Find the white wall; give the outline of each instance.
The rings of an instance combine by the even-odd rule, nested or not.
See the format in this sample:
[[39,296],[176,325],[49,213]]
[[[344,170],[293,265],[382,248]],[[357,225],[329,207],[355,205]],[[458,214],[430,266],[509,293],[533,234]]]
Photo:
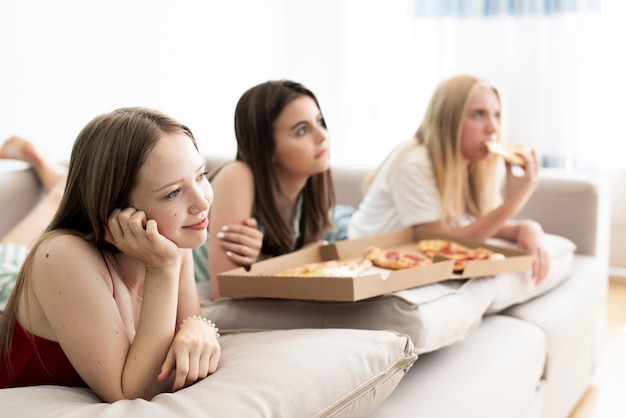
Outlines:
[[[57,159],[67,159],[76,134],[93,116],[123,106],[147,106],[162,110],[188,125],[198,138],[202,151],[228,157],[234,156],[233,113],[236,101],[248,87],[268,79],[289,78],[302,82],[316,92],[330,128],[333,164],[375,166],[391,148],[414,133],[436,82],[453,73],[470,71],[496,81],[503,88],[509,107],[509,139],[536,143],[545,149],[588,154],[596,148],[580,144],[579,137],[590,138],[590,143],[626,134],[624,124],[617,123],[626,88],[620,79],[626,70],[621,45],[626,33],[620,19],[602,24],[605,34],[585,33],[586,42],[560,34],[562,26],[531,22],[528,43],[523,33],[501,55],[503,39],[495,40],[492,33],[508,36],[506,20],[484,23],[466,20],[454,27],[447,21],[410,21],[409,0],[184,0],[176,2],[161,0],[0,0],[0,140],[12,134],[24,135],[47,149]],[[512,58],[522,53],[534,57],[530,44],[540,32],[562,36],[551,48],[571,55],[561,61],[551,53],[513,63]],[[608,19],[626,10],[622,0],[602,0]],[[545,93],[552,80],[573,77],[574,82],[561,81],[565,94]],[[626,141],[613,140],[611,146],[626,152]],[[578,46],[587,52],[579,62],[573,52]],[[445,49],[445,53],[432,59],[433,49]],[[577,22],[576,17],[559,22]],[[601,77],[592,72],[601,67]],[[546,56],[547,62],[533,63]]]
[[[548,149],[561,149],[566,153],[575,148],[584,154],[604,150],[600,168],[612,170],[614,185],[626,184],[622,158],[626,152],[625,96],[626,3],[621,0],[602,0],[602,33],[592,30],[580,39],[559,38],[555,51],[571,52],[579,46],[590,54],[561,71],[565,78],[575,72],[583,82],[566,84],[564,95],[545,95],[544,87],[549,87],[552,61],[512,63],[511,58],[531,47],[522,36],[517,47],[506,46],[504,56],[495,58],[493,36],[466,32],[461,29],[473,22],[463,22],[461,27],[449,27],[450,22],[408,22],[408,0],[183,0],[175,2],[166,0],[0,0],[0,141],[14,133],[30,138],[57,160],[67,160],[76,134],[95,115],[123,106],[145,106],[160,109],[192,128],[204,153],[227,157],[234,156],[233,114],[236,101],[248,87],[269,79],[289,78],[304,83],[317,94],[331,132],[333,164],[373,167],[391,148],[414,132],[436,83],[452,71],[478,71],[499,82],[514,111],[509,114],[514,140],[537,140],[543,129],[549,131],[543,143]],[[626,259],[626,222],[623,195],[618,191],[614,198],[612,259]],[[583,93],[594,102],[578,116],[559,108],[558,101],[580,101]],[[529,43],[540,33],[562,33],[543,22],[529,33]],[[438,61],[428,60],[433,48],[447,48]],[[540,81],[525,83],[517,81],[534,70]],[[506,24],[489,22],[506,37]],[[575,141],[569,136],[588,137],[589,141]],[[548,110],[537,118],[538,105]],[[461,42],[470,43],[466,48],[458,48]],[[497,67],[511,70],[496,73]],[[541,63],[547,71],[534,68]],[[534,116],[535,128],[528,126]]]
[[[332,28],[318,26],[333,1],[311,2],[299,18],[291,2],[279,0],[187,0],[176,2],[161,0],[104,1],[78,0],[2,0],[0,7],[0,139],[15,134],[26,136],[47,149],[57,159],[67,159],[78,131],[94,116],[124,106],[148,106],[164,111],[189,126],[197,137],[203,152],[234,157],[233,114],[236,101],[247,88],[269,79],[291,78],[304,83],[324,99],[324,110],[332,114],[333,68],[320,59],[326,44],[333,41]],[[317,32],[319,36],[304,38],[300,34]],[[316,23],[311,27],[301,27],[307,21]],[[292,17],[286,23],[286,13]]]

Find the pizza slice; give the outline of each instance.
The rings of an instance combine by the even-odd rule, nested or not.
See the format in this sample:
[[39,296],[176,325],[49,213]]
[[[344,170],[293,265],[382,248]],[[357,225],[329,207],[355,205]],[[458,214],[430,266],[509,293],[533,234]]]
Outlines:
[[503,157],[508,162],[522,166],[525,164],[525,160],[517,152],[526,152],[526,147],[520,144],[514,144],[497,141],[486,141],[485,144],[488,150],[492,153]]
[[442,239],[425,239],[418,242],[418,247],[421,252],[432,258],[438,255],[454,260],[454,273],[462,273],[465,268],[468,261],[473,260],[502,259],[505,256],[483,247],[470,248],[450,240]]
[[371,247],[366,252],[365,257],[375,266],[388,269],[395,270],[410,268],[432,264],[432,260],[424,255],[415,253],[409,253],[390,250],[385,250],[379,247]]
[[356,260],[335,260],[310,263],[290,269],[279,272],[275,276],[319,277],[355,277],[372,266],[372,263],[366,258]]

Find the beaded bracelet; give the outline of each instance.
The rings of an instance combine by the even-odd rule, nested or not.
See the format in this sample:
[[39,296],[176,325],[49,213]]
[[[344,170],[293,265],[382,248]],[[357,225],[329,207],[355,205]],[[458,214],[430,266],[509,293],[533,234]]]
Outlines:
[[219,328],[210,320],[206,318],[201,316],[193,315],[194,316],[189,316],[185,319],[184,319],[180,325],[180,327],[183,327],[188,321],[193,320],[198,320],[203,322],[213,328],[217,339],[218,338],[220,337]]

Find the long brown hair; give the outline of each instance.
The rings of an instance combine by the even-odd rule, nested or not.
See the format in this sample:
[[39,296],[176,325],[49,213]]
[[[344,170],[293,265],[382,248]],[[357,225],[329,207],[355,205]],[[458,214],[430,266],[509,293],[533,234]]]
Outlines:
[[[293,235],[292,226],[276,215],[278,211],[275,196],[281,191],[272,158],[275,150],[274,123],[285,107],[295,99],[304,96],[312,98],[320,109],[316,96],[301,84],[287,80],[265,82],[254,87],[244,93],[237,104],[235,114],[235,132],[238,146],[236,159],[248,164],[253,173],[255,190],[254,200],[256,213],[265,230],[264,248],[273,248],[273,256],[294,251],[292,240]],[[335,203],[335,194],[330,169],[322,173],[311,176],[307,182],[302,193],[303,198],[301,232],[301,245],[313,242],[322,238],[327,230],[333,227],[329,212]]]
[[116,251],[118,250],[104,239],[104,226],[113,209],[128,206],[131,192],[135,186],[138,172],[148,155],[163,134],[182,133],[190,138],[197,150],[197,145],[192,133],[188,128],[165,115],[153,110],[142,108],[122,108],[95,118],[86,125],[78,135],[72,150],[64,194],[57,212],[44,233],[31,250],[18,274],[15,287],[0,321],[0,365],[11,367],[10,354],[14,325],[17,318],[18,303],[22,295],[27,296],[26,288],[33,262],[33,257],[41,243],[52,236],[60,234],[71,234],[79,236],[104,251]]

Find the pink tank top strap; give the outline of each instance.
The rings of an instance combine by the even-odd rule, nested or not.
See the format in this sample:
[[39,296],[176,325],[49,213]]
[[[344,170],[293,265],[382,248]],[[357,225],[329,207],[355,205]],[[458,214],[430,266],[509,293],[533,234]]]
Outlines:
[[104,262],[108,272],[109,276],[111,280],[113,292],[112,290],[112,295],[114,298],[115,294],[114,283],[111,271],[104,254],[101,250],[99,250]]

